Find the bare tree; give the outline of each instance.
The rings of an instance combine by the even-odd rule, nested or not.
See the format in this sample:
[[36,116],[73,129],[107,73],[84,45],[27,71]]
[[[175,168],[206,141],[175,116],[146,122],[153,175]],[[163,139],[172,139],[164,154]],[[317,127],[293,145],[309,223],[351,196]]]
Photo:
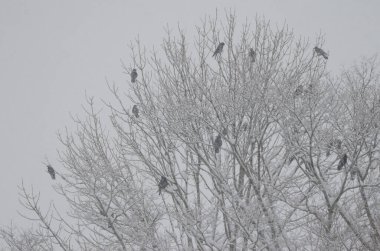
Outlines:
[[[148,52],[138,39],[131,46],[132,57],[131,66],[122,65],[128,76],[133,72],[134,77],[129,89],[108,85],[116,100],[104,103],[110,112],[109,120],[102,120],[90,97],[85,119],[74,119],[78,126],[77,131],[59,136],[66,149],[59,156],[65,172],[56,172],[62,181],[56,189],[70,203],[71,211],[64,216],[54,209],[44,216],[38,206],[38,197],[22,188],[25,208],[36,213],[43,229],[49,234],[56,248],[70,250],[79,247],[83,250],[359,250],[375,250],[380,244],[379,203],[379,151],[378,138],[380,118],[380,93],[376,59],[364,59],[361,64],[347,70],[336,78],[327,71],[327,57],[319,57],[314,48],[323,48],[323,38],[319,37],[313,42],[295,36],[286,25],[274,28],[265,19],[257,18],[253,24],[237,25],[235,14],[227,13],[224,24],[217,18],[206,18],[196,28],[197,34],[193,41],[188,40],[184,31],[179,28],[175,35],[169,29],[160,49]],[[1,236],[11,236],[12,231],[3,228]],[[16,247],[16,242],[8,242],[9,246]]]
[[50,238],[44,235],[39,232],[32,229],[24,230],[19,230],[12,225],[12,226],[0,230],[0,236],[12,250],[22,251],[35,250],[52,250],[53,246]]

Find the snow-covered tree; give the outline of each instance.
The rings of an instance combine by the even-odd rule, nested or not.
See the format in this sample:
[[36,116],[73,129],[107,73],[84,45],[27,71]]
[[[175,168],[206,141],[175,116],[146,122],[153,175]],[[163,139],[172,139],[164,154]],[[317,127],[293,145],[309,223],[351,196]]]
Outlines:
[[[108,85],[115,99],[104,103],[109,112],[109,120],[103,121],[94,107],[93,99],[89,99],[85,118],[75,120],[78,130],[59,135],[65,150],[60,153],[62,168],[57,168],[58,184],[55,190],[66,199],[71,207],[70,213],[62,214],[53,207],[43,213],[38,205],[38,196],[21,186],[24,207],[34,212],[40,222],[39,237],[33,240],[35,250],[45,250],[52,245],[57,249],[107,250],[376,250],[380,245],[380,164],[379,160],[380,86],[376,60],[372,58],[344,71],[340,76],[332,76],[328,71],[327,53],[317,54],[315,48],[324,48],[323,38],[319,37],[313,42],[296,36],[285,26],[273,28],[266,19],[257,18],[253,24],[237,25],[235,15],[228,14],[222,23],[216,18],[204,19],[196,29],[196,36],[190,40],[181,28],[175,33],[168,31],[160,49],[148,52],[139,39],[131,46],[132,56],[128,64],[123,64],[124,71],[133,74],[133,82],[126,86]],[[12,229],[3,228],[1,234],[15,250],[25,243],[19,239],[27,233],[14,234]]]

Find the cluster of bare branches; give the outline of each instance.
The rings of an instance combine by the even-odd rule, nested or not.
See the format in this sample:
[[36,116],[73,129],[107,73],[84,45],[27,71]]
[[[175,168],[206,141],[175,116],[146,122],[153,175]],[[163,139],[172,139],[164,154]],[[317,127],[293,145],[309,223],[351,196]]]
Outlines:
[[236,15],[227,14],[225,21],[220,23],[217,18],[207,18],[196,28],[197,34],[193,41],[187,40],[184,31],[179,29],[175,36],[169,29],[161,50],[148,52],[138,39],[131,47],[132,57],[131,67],[123,66],[126,72],[131,74],[130,89],[108,85],[115,98],[114,102],[104,102],[110,113],[107,127],[96,111],[92,99],[88,100],[87,118],[74,120],[78,126],[74,133],[67,132],[59,137],[65,149],[59,156],[64,170],[56,174],[61,178],[55,190],[69,202],[72,210],[63,216],[53,206],[44,214],[38,206],[38,195],[21,187],[24,208],[34,212],[40,225],[38,229],[14,234],[13,228],[3,229],[0,234],[14,250],[25,250],[24,245],[34,246],[32,250],[73,249],[90,250],[362,250],[376,250],[380,245],[379,185],[380,179],[379,151],[380,95],[379,76],[375,58],[363,59],[362,63],[346,70],[339,76],[331,76],[327,70],[328,55],[323,50],[323,38],[319,37],[313,42],[295,36],[286,25],[274,28],[265,19],[257,18],[253,24],[236,25]]

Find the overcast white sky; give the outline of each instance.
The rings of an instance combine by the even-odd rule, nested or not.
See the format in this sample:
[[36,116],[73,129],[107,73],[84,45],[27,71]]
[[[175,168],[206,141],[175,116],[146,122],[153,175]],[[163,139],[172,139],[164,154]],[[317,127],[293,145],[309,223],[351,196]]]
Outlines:
[[271,0],[259,1],[249,0],[227,1],[203,0],[181,1],[177,0],[133,1],[67,0],[63,1],[49,0],[0,0],[0,170],[0,225],[10,224],[11,220],[22,222],[17,213],[21,208],[18,202],[17,187],[23,179],[26,185],[34,185],[46,202],[53,199],[52,181],[46,172],[42,163],[47,155],[53,165],[59,170],[56,152],[59,144],[55,133],[70,124],[70,114],[80,113],[86,91],[88,95],[103,98],[108,96],[104,77],[121,85],[127,80],[120,66],[120,58],[128,64],[129,51],[128,44],[138,35],[148,45],[159,44],[164,34],[163,27],[167,25],[176,27],[178,22],[189,30],[206,14],[214,15],[216,7],[222,13],[227,9],[233,8],[241,20],[247,18],[253,20],[256,14],[263,15],[274,23],[286,22],[297,34],[312,38],[319,33],[324,34],[326,41],[325,48],[330,54],[327,67],[336,72],[344,66],[349,66],[362,56],[371,56],[380,52],[380,0],[342,0],[338,1],[326,0],[311,1],[303,0]]

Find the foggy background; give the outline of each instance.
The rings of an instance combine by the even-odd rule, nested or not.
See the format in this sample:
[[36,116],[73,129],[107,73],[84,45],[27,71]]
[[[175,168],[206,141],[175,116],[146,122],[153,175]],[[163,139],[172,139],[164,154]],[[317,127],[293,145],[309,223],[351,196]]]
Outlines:
[[[8,225],[12,222],[27,227],[30,223],[18,216],[17,209],[23,212],[18,200],[17,186],[23,181],[28,189],[32,184],[36,191],[40,191],[43,205],[54,199],[54,192],[51,185],[55,183],[46,172],[46,168],[43,164],[47,157],[52,165],[59,171],[61,167],[57,159],[57,150],[60,146],[56,135],[57,131],[64,131],[66,127],[74,129],[69,115],[82,114],[82,106],[85,102],[85,95],[106,99],[110,96],[107,89],[105,78],[121,87],[129,80],[129,76],[122,73],[120,59],[128,66],[130,53],[128,45],[138,36],[150,50],[154,44],[157,49],[165,35],[164,28],[167,24],[175,31],[179,23],[189,35],[194,32],[194,25],[200,25],[200,19],[208,15],[214,15],[217,7],[219,18],[223,21],[226,10],[234,9],[238,17],[238,24],[247,18],[253,22],[256,14],[270,20],[273,25],[286,23],[298,35],[309,37],[312,42],[319,33],[324,34],[326,41],[324,48],[329,54],[327,68],[335,73],[339,73],[343,66],[349,67],[362,56],[372,56],[380,51],[380,2],[375,0],[308,1],[302,0],[283,1],[277,0],[256,1],[250,0],[228,1],[193,0],[189,1],[108,1],[92,0],[70,1],[38,0],[28,1],[0,0],[0,170],[0,226]],[[60,207],[64,207],[64,203],[59,201],[55,203]],[[188,36],[187,41],[192,44],[192,37]]]

